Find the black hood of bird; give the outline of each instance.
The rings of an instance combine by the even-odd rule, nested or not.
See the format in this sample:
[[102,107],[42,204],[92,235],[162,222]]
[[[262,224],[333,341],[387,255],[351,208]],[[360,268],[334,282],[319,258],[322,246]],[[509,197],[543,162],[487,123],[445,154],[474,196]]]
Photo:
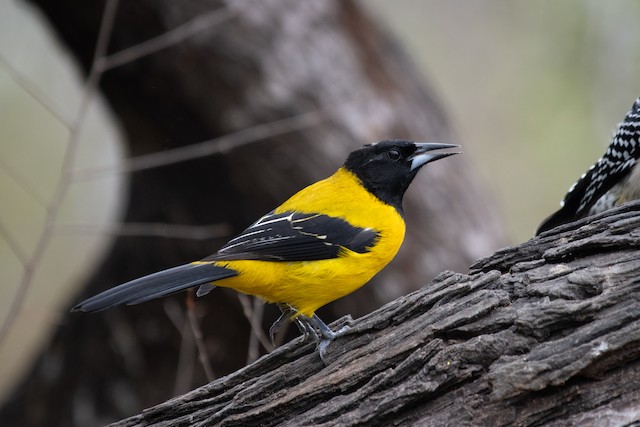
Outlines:
[[345,162],[344,167],[360,179],[364,187],[382,201],[397,208],[401,213],[403,195],[421,167],[431,162],[459,153],[460,152],[445,152],[433,153],[434,150],[449,149],[460,146],[453,144],[431,143],[416,142],[407,140],[385,140],[377,143],[366,145],[362,148],[351,153]]

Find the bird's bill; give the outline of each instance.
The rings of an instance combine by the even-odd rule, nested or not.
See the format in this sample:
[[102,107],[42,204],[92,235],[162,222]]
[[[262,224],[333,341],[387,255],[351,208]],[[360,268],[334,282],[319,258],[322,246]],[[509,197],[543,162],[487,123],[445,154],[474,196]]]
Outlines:
[[417,149],[413,155],[409,159],[411,162],[411,171],[415,170],[426,164],[452,155],[461,154],[461,152],[428,153],[435,150],[456,148],[461,146],[455,144],[433,143],[415,143]]

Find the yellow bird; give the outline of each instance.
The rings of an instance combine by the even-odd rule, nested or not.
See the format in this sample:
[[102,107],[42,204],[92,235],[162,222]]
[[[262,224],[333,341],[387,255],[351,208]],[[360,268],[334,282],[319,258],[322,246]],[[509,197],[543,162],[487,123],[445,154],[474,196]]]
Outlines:
[[216,286],[229,288],[278,304],[284,314],[271,327],[271,338],[285,321],[292,319],[304,333],[308,332],[316,338],[321,358],[329,342],[346,329],[334,332],[315,314],[317,309],[360,288],[392,260],[402,244],[405,233],[402,205],[403,195],[421,167],[430,162],[458,153],[454,152],[430,153],[435,150],[457,147],[451,144],[421,143],[404,140],[386,140],[363,147],[351,153],[343,165],[332,175],[301,190],[271,212],[262,217],[208,258],[148,275],[109,289],[78,304],[72,311],[94,312],[123,304],[135,304],[198,286],[197,296],[203,296]]

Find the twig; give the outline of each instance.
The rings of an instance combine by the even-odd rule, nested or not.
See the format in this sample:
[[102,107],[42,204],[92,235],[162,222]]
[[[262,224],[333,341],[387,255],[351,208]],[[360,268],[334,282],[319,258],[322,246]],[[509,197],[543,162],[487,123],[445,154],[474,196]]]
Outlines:
[[14,169],[6,162],[0,158],[0,167],[19,187],[35,201],[42,206],[46,206],[47,204],[46,198],[41,195],[34,187],[30,185],[26,179],[18,172]]
[[106,167],[92,168],[76,171],[74,175],[74,180],[89,180],[120,173],[127,173],[165,166],[212,155],[224,153],[241,146],[278,135],[309,128],[319,124],[326,119],[329,112],[327,107],[326,109],[318,109],[292,117],[251,127],[220,137],[178,148],[125,159],[119,165]]
[[211,366],[205,344],[203,339],[203,335],[199,324],[195,310],[196,303],[195,302],[193,289],[189,289],[187,293],[186,302],[187,314],[197,349],[199,360],[204,370],[208,381],[213,381],[215,377],[213,370]]
[[177,27],[158,36],[110,55],[101,59],[98,65],[100,70],[103,72],[131,62],[177,44],[182,41],[201,31],[215,27],[237,15],[238,12],[228,7],[224,7],[199,16]]
[[60,109],[46,96],[37,87],[37,85],[32,82],[19,71],[12,67],[9,61],[0,54],[0,64],[5,70],[11,79],[15,82],[40,105],[44,108],[69,130],[72,128],[72,122],[71,118],[64,116]]
[[249,297],[243,294],[237,293],[238,297],[243,309],[244,314],[250,324],[252,332],[268,352],[273,351],[274,347],[265,333],[261,325],[263,307],[261,308],[260,317],[256,316]]
[[88,110],[88,105],[96,90],[101,74],[96,70],[95,66],[97,59],[103,57],[106,51],[118,4],[118,0],[107,0],[94,54],[93,65],[89,73],[77,115],[74,120],[70,129],[70,133],[61,168],[61,176],[45,215],[44,226],[31,257],[24,266],[24,271],[16,293],[0,329],[0,348],[4,343],[10,330],[18,315],[31,284],[33,275],[42,258],[52,236],[58,214],[62,203],[72,181],[71,177],[79,143],[80,131]]
[[203,226],[195,226],[179,224],[161,223],[115,223],[111,224],[57,224],[55,231],[56,234],[104,234],[116,236],[138,236],[188,239],[193,240],[204,240],[218,238],[229,235],[231,231],[231,226],[226,223],[215,224]]
[[179,395],[189,390],[193,376],[194,367],[195,351],[196,347],[191,325],[178,304],[172,299],[165,299],[163,307],[167,316],[179,332],[182,338],[181,342],[174,386],[174,395]]
[[24,267],[28,264],[28,257],[26,253],[22,249],[18,243],[13,237],[3,222],[0,219],[0,237],[2,237],[16,257]]
[[[252,363],[259,358],[259,348],[260,342],[258,334],[252,333],[250,336],[249,345],[247,355],[247,365]],[[261,324],[264,314],[265,302],[258,298],[253,298],[253,314],[251,322],[253,324]]]

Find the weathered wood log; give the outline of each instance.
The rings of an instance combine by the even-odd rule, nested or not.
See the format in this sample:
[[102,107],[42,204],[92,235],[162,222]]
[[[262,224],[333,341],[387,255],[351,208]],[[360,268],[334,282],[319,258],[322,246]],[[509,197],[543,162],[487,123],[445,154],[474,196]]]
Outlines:
[[513,248],[507,248],[474,264],[469,275],[445,272],[423,288],[353,322],[351,330],[328,347],[326,367],[314,350],[314,344],[297,339],[241,370],[118,423],[113,426],[166,425],[282,426],[415,425],[461,426],[470,425],[627,425],[640,419],[640,201],[558,228]]
[[[255,220],[301,188],[333,172],[350,151],[365,143],[389,137],[456,142],[441,104],[397,43],[369,16],[362,2],[339,0],[304,2],[296,0],[243,1],[201,0],[120,0],[115,23],[109,39],[109,53],[121,59],[130,48],[188,27],[189,37],[176,40],[164,49],[109,69],[102,77],[100,88],[121,124],[129,156],[157,155],[173,149],[189,149],[206,140],[235,135],[216,148],[228,147],[221,155],[205,156],[132,172],[123,204],[128,207],[122,221],[135,224],[228,225],[225,235],[197,241],[186,238],[120,236],[87,283],[83,295],[69,296],[69,308],[85,297],[139,276],[207,256]],[[190,331],[168,317],[167,299],[89,316],[69,315],[59,320],[59,328],[11,398],[0,407],[0,424],[43,425],[60,425],[102,425],[207,382],[195,356]],[[321,315],[327,322],[346,313],[363,314],[421,286],[424,278],[438,274],[443,264],[458,270],[506,243],[503,222],[487,186],[482,183],[468,154],[421,172],[405,198],[409,234],[394,263],[367,286],[323,309]],[[235,292],[219,289],[211,297],[197,300],[208,358],[217,376],[232,372],[245,365],[251,332]],[[39,7],[66,46],[85,70],[90,68],[105,1],[61,0],[28,0]],[[277,318],[277,309],[270,305],[263,324],[267,326]],[[177,295],[168,301],[179,308],[185,295]],[[280,123],[279,132],[264,132],[264,126]],[[235,142],[255,142],[235,147]]]

